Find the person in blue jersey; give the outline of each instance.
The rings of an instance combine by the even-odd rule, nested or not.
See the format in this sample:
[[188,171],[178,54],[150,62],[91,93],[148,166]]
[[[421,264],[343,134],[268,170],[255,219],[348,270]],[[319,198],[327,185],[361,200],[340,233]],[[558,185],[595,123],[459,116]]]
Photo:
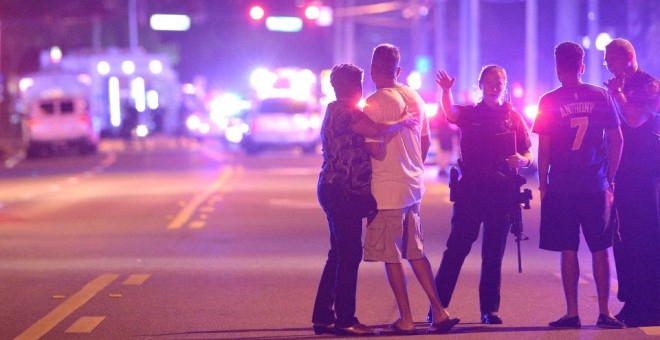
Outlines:
[[371,194],[371,157],[365,145],[365,136],[377,137],[400,128],[409,128],[417,125],[416,121],[404,108],[398,118],[382,123],[375,123],[362,112],[357,105],[362,96],[363,69],[351,64],[340,64],[333,67],[330,78],[337,100],[328,105],[322,126],[321,137],[323,149],[323,162],[318,184],[318,198],[328,220],[331,246],[319,284],[312,317],[313,329],[316,334],[331,333],[356,336],[375,334],[372,329],[360,323],[356,317],[356,294],[358,270],[362,255],[362,220],[370,209],[375,213],[376,203]]
[[541,202],[540,248],[561,253],[561,273],[567,313],[557,320],[549,323],[550,327],[571,328],[581,328],[581,323],[578,311],[578,283],[580,272],[577,252],[580,240],[580,228],[591,253],[594,277],[598,299],[599,314],[596,325],[602,328],[626,328],[624,324],[613,316],[609,309],[610,276],[609,255],[617,227],[612,208],[614,179],[620,160],[623,141],[617,110],[606,89],[582,82],[581,77],[585,68],[583,61],[584,51],[580,45],[572,42],[564,42],[555,47],[556,74],[561,83],[560,87],[545,94],[539,99],[539,109],[532,131],[539,135],[538,168]]
[[438,293],[444,306],[448,307],[464,261],[478,237],[483,223],[482,260],[479,293],[481,324],[502,324],[503,320],[499,314],[502,260],[511,223],[510,218],[514,204],[507,198],[511,196],[512,189],[519,190],[513,183],[519,168],[531,165],[533,159],[528,129],[519,113],[512,109],[511,104],[503,101],[507,78],[505,69],[497,65],[488,65],[482,68],[478,81],[479,86],[483,93],[483,99],[477,105],[454,105],[451,89],[456,77],[451,77],[444,71],[438,71],[436,83],[442,88],[442,107],[447,121],[460,129],[460,160],[461,178],[451,191],[454,201],[450,235],[435,280]]
[[660,80],[640,69],[633,44],[624,39],[615,39],[606,46],[605,59],[607,67],[614,76],[605,83],[614,99],[620,108],[623,136],[625,141],[620,165],[616,175],[615,204],[619,215],[621,241],[614,244],[613,251],[618,276],[618,299],[624,302],[622,310],[616,316],[630,327],[651,326],[660,325],[660,256],[660,223],[659,218],[660,176],[660,118],[658,114],[660,110]]

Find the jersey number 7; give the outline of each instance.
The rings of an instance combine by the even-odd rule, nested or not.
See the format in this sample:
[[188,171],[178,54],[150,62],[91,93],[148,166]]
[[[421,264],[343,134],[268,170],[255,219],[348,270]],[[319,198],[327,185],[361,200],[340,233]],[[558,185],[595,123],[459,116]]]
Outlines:
[[572,146],[573,151],[579,150],[583,141],[587,128],[589,124],[589,120],[588,117],[577,117],[570,119],[571,128],[577,128],[577,132],[574,140]]

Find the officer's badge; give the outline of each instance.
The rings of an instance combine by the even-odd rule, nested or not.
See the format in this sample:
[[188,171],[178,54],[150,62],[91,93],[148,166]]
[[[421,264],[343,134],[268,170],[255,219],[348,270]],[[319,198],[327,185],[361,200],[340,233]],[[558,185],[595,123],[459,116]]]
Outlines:
[[651,81],[647,83],[646,90],[647,95],[652,97],[657,96],[660,94],[660,81],[654,79],[654,80]]

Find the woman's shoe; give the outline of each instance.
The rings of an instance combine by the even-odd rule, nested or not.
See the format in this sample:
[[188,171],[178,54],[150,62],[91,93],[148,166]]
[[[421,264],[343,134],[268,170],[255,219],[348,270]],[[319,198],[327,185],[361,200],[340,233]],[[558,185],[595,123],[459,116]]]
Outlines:
[[575,316],[573,317],[563,317],[555,321],[549,323],[550,328],[551,327],[560,328],[581,328],[581,324],[579,316]]
[[415,328],[411,329],[405,329],[401,328],[396,322],[391,324],[384,329],[382,330],[381,335],[412,335],[416,334],[416,332]]
[[361,336],[366,336],[375,334],[374,330],[358,322],[352,326],[344,328],[340,327],[335,327],[335,334],[338,335]]
[[484,324],[503,324],[503,320],[502,319],[497,312],[488,312],[481,315],[481,323]]
[[320,324],[314,323],[313,326],[314,333],[317,335],[326,334],[335,334],[335,325],[333,324]]
[[427,333],[431,333],[440,334],[448,333],[450,329],[460,322],[460,318],[455,318],[451,319],[449,318],[442,321],[432,323],[430,327],[427,329]]

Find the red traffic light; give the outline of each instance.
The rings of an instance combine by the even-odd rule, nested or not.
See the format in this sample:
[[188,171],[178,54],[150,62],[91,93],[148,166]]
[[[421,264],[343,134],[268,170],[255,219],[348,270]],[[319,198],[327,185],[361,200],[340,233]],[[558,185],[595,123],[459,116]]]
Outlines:
[[311,5],[306,7],[304,13],[306,18],[310,20],[316,20],[320,17],[321,13],[321,11],[319,7],[315,5]]
[[263,19],[265,15],[265,11],[263,7],[258,5],[255,5],[250,8],[249,13],[250,17],[254,20],[258,20],[256,21]]

